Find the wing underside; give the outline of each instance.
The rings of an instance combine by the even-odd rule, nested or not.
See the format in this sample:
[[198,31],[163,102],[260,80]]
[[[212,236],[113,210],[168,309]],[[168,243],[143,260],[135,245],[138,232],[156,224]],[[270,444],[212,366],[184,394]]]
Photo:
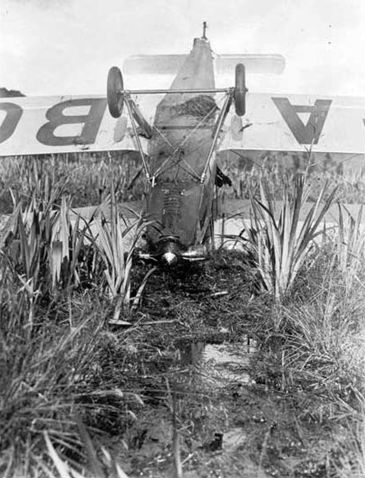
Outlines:
[[0,103],[0,156],[78,152],[120,150],[137,150],[137,144],[133,136],[130,122],[125,113],[118,119],[112,118],[107,110],[106,98],[101,96],[55,96],[53,97],[23,97],[1,98]]
[[[304,152],[310,149],[315,152],[331,153],[364,154],[365,148],[365,98],[331,97],[296,95],[274,95],[248,93],[247,98],[247,114],[242,118],[235,116],[233,107],[226,119],[218,150],[289,151],[297,151]],[[138,149],[129,119],[125,111],[119,119],[112,118],[107,110],[105,96],[80,96],[64,97],[20,97],[0,99],[0,156],[72,152],[124,150],[129,151]],[[144,94],[137,99],[143,115],[150,121],[154,116],[157,99]],[[147,153],[147,139],[140,137],[143,149]]]
[[365,154],[365,98],[343,97],[325,97],[321,96],[252,94],[248,93],[247,98],[247,115],[241,118],[235,115],[232,107],[225,123],[225,129],[219,149],[224,150],[283,151],[304,152],[308,151],[330,153]]

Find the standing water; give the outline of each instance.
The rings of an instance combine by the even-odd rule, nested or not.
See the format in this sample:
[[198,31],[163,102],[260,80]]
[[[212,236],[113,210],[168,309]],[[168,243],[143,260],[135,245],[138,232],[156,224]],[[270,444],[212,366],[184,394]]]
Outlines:
[[182,367],[197,376],[203,384],[218,388],[225,387],[232,383],[238,383],[247,385],[253,383],[249,373],[250,361],[257,348],[256,341],[246,336],[241,343],[231,343],[225,342],[217,344],[198,342],[182,343],[179,347]]

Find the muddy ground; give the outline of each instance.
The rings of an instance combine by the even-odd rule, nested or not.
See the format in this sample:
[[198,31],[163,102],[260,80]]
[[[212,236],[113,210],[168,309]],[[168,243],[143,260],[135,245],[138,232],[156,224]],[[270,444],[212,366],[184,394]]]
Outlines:
[[[100,380],[119,380],[121,389],[131,394],[122,411],[113,411],[103,416],[87,417],[88,425],[101,429],[100,442],[110,446],[125,472],[131,477],[175,477],[176,460],[180,461],[185,477],[275,477],[316,478],[341,476],[344,450],[342,424],[327,415],[319,416],[317,412],[322,399],[313,389],[307,391],[299,379],[288,381],[281,361],[286,338],[272,326],[273,304],[266,294],[258,291],[257,283],[247,258],[239,252],[215,252],[213,259],[203,264],[179,268],[175,271],[157,270],[151,278],[144,293],[141,309],[129,325],[110,325],[111,334],[105,334],[105,348],[99,363]],[[143,277],[149,266],[139,265],[136,269],[136,284]],[[300,283],[300,290],[310,292],[305,283]],[[135,392],[142,400],[133,398]]]

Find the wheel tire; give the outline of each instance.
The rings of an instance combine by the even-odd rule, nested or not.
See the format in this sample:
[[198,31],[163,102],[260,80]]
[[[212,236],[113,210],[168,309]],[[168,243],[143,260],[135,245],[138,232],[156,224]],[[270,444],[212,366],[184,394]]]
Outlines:
[[124,100],[122,92],[123,88],[123,79],[121,71],[118,67],[113,66],[109,71],[108,75],[107,84],[107,100],[109,111],[112,117],[116,118],[120,117],[122,113]]
[[246,87],[245,72],[245,68],[243,64],[240,63],[236,65],[235,74],[235,82],[234,95],[235,111],[238,116],[244,116],[246,111],[246,92],[248,91]]

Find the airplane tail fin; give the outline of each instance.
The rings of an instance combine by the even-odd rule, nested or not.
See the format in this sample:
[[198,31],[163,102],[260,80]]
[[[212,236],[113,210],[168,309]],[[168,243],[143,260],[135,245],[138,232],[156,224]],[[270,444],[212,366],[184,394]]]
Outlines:
[[[243,63],[248,73],[281,74],[285,67],[285,59],[282,55],[276,54],[228,54],[224,55],[218,55],[215,60],[217,75],[233,71],[237,63]],[[186,55],[180,55],[138,55],[129,57],[124,61],[123,68],[124,72],[131,75],[146,74],[154,74],[158,75],[167,74],[176,74],[184,62]]]

